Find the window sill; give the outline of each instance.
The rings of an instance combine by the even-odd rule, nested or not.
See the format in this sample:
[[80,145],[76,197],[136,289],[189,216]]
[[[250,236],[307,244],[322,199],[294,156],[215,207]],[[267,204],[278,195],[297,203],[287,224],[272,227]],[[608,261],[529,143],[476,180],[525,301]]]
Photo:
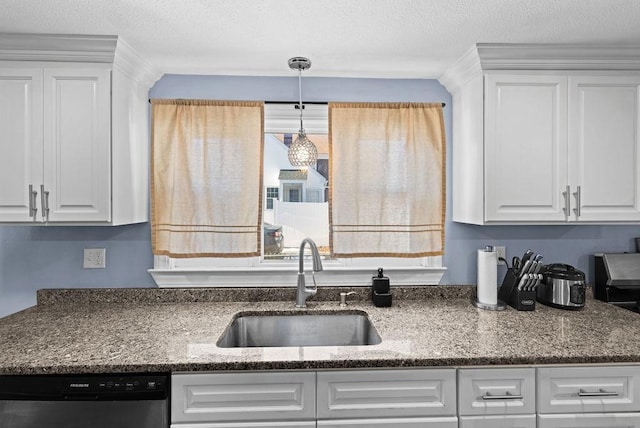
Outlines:
[[[155,269],[147,270],[159,288],[214,287],[280,287],[289,285],[295,288],[297,279],[297,266],[264,266],[258,268],[232,267]],[[316,283],[320,286],[370,286],[372,277],[376,275],[377,267],[366,266],[360,267],[348,266],[325,266],[324,270],[315,274]],[[447,267],[401,266],[390,266],[384,268],[385,275],[389,277],[393,286],[437,285],[446,271]],[[310,267],[305,270],[310,281]]]

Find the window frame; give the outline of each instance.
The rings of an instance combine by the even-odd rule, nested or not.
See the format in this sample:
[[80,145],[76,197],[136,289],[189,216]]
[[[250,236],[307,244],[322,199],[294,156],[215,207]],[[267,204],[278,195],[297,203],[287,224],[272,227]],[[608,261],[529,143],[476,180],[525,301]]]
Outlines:
[[[298,267],[298,260],[285,261],[263,260],[262,257],[205,259],[174,259],[167,256],[154,256],[154,268],[148,270],[156,283],[160,287],[262,287],[295,286]],[[414,258],[373,258],[333,259],[323,261],[324,270],[314,275],[318,286],[370,286],[372,277],[377,273],[377,269],[382,266],[391,280],[392,285],[438,285],[447,268],[442,265],[442,256]],[[264,110],[264,133],[297,133],[300,125],[299,111],[294,103],[267,103]],[[328,134],[328,103],[306,103],[304,113],[304,127],[307,134]]]

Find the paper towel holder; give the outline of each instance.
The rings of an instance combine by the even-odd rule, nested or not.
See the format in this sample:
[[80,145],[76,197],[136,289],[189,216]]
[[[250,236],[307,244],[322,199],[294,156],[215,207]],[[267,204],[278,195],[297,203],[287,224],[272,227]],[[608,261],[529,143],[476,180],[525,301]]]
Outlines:
[[473,296],[471,300],[473,305],[479,309],[495,311],[500,311],[505,310],[506,306],[505,302],[502,301],[498,299],[496,304],[494,305],[481,302],[478,300],[477,296]]
[[[506,309],[506,303],[498,298],[496,304],[481,302],[478,298],[477,292],[476,295],[471,298],[471,301],[474,306],[480,309],[486,310],[497,311],[501,311]],[[494,246],[486,246],[484,251],[494,251]],[[497,284],[496,287],[497,289]]]

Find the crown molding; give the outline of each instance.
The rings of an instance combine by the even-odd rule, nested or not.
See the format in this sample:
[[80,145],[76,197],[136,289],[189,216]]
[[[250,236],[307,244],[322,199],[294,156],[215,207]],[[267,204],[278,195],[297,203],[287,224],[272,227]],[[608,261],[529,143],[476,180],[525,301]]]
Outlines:
[[508,44],[480,43],[475,45],[438,79],[450,92],[463,85],[471,78],[481,72],[495,70],[507,70],[590,71],[640,71],[640,45],[601,45],[579,44]]
[[23,61],[49,61],[113,63],[118,37],[106,35],[101,36],[89,35],[34,34],[8,33],[1,33],[0,38],[0,60]]
[[127,43],[122,38],[118,38],[115,53],[114,62],[114,66],[117,67],[136,81],[141,83],[144,87],[151,88],[155,82],[162,77],[162,73],[149,62],[143,58]]
[[0,33],[0,60],[5,61],[73,62],[83,62],[112,64],[124,73],[147,87],[151,87],[162,75],[152,64],[144,59],[132,49],[130,45],[116,35],[75,35],[53,34]]

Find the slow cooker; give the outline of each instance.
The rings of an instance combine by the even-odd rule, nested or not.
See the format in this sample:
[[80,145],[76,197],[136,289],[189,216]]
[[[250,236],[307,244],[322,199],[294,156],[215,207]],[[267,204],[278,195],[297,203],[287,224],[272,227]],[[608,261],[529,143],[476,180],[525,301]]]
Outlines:
[[543,276],[543,280],[537,289],[537,301],[546,305],[563,309],[579,309],[584,307],[586,295],[585,274],[581,271],[568,264],[557,263],[545,266],[542,272]]

